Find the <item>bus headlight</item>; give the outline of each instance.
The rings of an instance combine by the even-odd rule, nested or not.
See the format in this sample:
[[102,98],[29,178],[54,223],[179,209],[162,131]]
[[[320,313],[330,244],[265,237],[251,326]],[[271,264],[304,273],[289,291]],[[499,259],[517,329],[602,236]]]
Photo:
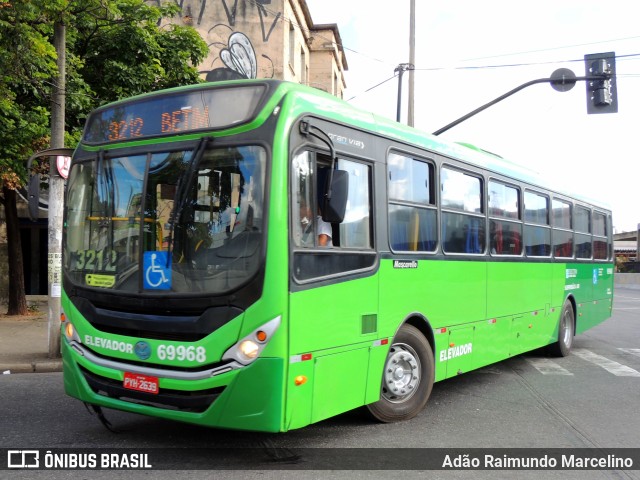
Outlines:
[[222,358],[224,360],[234,360],[246,366],[255,360],[266,346],[281,323],[281,316],[279,316],[259,327],[248,335],[241,339],[234,345],[226,351]]
[[258,344],[251,340],[244,340],[239,344],[238,348],[239,352],[243,355],[248,359],[255,359],[257,356],[260,349]]
[[77,341],[75,342],[81,343],[80,338],[74,326],[70,321],[66,320],[62,325],[63,325],[63,331],[66,338],[68,342]]
[[73,326],[74,325],[69,322],[67,322],[64,327],[65,334],[68,340],[72,340],[74,336],[75,330]]

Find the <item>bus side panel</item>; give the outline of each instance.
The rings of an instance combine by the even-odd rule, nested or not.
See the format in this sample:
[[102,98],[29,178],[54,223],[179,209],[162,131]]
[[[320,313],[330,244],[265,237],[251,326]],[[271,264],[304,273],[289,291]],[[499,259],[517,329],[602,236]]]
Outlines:
[[[495,318],[518,314],[545,311],[552,298],[552,277],[554,273],[552,264],[546,263],[509,262],[489,262],[487,278],[487,318]],[[543,315],[537,320],[542,321]]]
[[380,331],[383,336],[394,336],[402,322],[413,316],[424,318],[434,330],[435,380],[439,381],[447,377],[447,363],[440,361],[440,355],[444,355],[448,362],[450,345],[448,333],[439,334],[440,328],[472,323],[486,318],[486,263],[475,261],[429,259],[416,261],[413,268],[394,268],[394,260],[382,260],[380,270]]
[[[611,264],[573,264],[567,268],[567,272],[577,272],[576,278],[571,281],[567,278],[567,286],[572,286],[577,305],[576,333],[581,333],[602,322],[611,315],[613,284],[613,268]],[[579,284],[579,288],[574,287]]]
[[378,327],[369,331],[363,331],[363,320],[372,316],[377,317],[378,303],[378,277],[374,275],[368,277],[334,284],[293,293],[290,296],[290,351],[292,355],[308,353],[358,343],[368,339],[377,340]]
[[[384,358],[385,347],[369,348],[383,335],[378,320],[378,275],[371,276],[290,293],[290,349],[290,368],[287,399],[287,421],[292,429],[364,405],[368,392],[368,377],[374,379],[373,389],[379,392],[382,370],[374,374],[370,372],[370,357],[376,349],[376,360],[381,349]],[[296,377],[302,375],[306,376],[305,384],[295,385]]]
[[367,378],[366,374],[362,370],[363,365],[368,364],[369,348],[360,348],[358,349],[330,355],[319,356],[315,359],[312,414],[311,422],[316,422],[333,416],[363,405],[365,397]]

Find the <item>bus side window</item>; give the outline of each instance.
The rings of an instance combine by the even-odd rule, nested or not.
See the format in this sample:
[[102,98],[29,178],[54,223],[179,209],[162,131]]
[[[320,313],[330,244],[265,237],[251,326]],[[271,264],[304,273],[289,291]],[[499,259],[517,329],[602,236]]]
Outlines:
[[388,208],[389,228],[389,240],[392,251],[421,251],[432,252],[436,250],[437,244],[437,224],[433,186],[434,168],[431,163],[396,153],[391,153],[387,159],[388,169],[388,180],[389,202]]

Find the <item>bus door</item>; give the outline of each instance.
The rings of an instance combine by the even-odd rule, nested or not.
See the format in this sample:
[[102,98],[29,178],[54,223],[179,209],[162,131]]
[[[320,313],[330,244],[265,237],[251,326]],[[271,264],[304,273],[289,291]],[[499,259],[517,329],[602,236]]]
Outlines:
[[[297,423],[304,424],[321,420],[364,404],[368,386],[375,391],[370,401],[378,399],[382,365],[387,350],[380,348],[380,368],[370,375],[369,366],[372,348],[378,337],[378,277],[374,274],[377,258],[373,245],[373,229],[371,200],[372,164],[339,157],[333,168],[346,172],[348,179],[347,207],[342,222],[323,215],[323,198],[331,173],[331,163],[328,155],[311,149],[301,149],[292,158],[292,180],[290,200],[291,289],[290,300],[290,352],[291,356],[289,385],[302,374],[309,384],[289,388],[289,412],[292,429]],[[369,383],[369,375],[376,380]]]

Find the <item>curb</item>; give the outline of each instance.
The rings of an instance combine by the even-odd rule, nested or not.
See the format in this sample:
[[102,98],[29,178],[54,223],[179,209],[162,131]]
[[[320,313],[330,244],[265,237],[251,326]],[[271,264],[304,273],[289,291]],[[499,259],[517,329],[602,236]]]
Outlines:
[[36,373],[41,373],[62,372],[62,359],[58,360],[46,360],[28,363],[10,363],[0,364],[0,375],[5,374]]

